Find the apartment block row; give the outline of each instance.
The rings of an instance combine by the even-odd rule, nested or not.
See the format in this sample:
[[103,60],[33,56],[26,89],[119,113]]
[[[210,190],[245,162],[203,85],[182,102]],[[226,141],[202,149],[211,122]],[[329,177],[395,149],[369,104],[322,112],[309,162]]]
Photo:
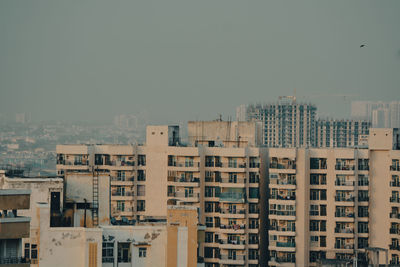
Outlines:
[[[268,148],[260,146],[260,135],[250,132],[257,129],[257,122],[189,122],[189,144],[180,143],[178,127],[152,126],[147,127],[147,140],[144,146],[93,145],[57,146],[59,162],[57,166],[59,173],[68,177],[69,174],[91,172],[93,177],[99,172],[110,176],[111,221],[128,223],[133,220],[153,220],[167,215],[168,205],[194,207],[198,212],[198,223],[205,226],[203,239],[199,240],[198,251],[198,261],[210,267],[227,266],[313,266],[329,260],[352,261],[356,256],[360,264],[368,262],[371,257],[371,247],[387,250],[390,263],[399,264],[400,195],[400,152],[399,131],[391,129],[371,129],[367,148]],[[96,208],[96,198],[92,197],[91,208]],[[93,181],[94,195],[99,190]],[[81,157],[87,163],[81,164]],[[379,260],[384,263],[383,255]]]
[[249,121],[254,120],[262,123],[263,133],[263,142],[268,147],[290,148],[303,147],[316,147],[320,148],[329,147],[335,148],[354,147],[366,146],[363,141],[368,135],[371,124],[370,120],[364,119],[345,120],[335,119],[322,119],[317,117],[317,106],[307,103],[297,103],[295,97],[280,97],[279,102],[268,104],[263,104],[242,105],[237,108],[236,115],[237,120],[242,121]]

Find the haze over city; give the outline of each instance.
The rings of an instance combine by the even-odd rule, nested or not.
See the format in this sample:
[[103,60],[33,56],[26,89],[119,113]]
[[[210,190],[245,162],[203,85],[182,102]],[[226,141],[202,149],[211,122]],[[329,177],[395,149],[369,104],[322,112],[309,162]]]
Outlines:
[[216,119],[220,113],[226,118],[234,115],[234,108],[240,104],[275,101],[279,95],[292,95],[295,88],[299,101],[309,101],[318,105],[321,116],[349,117],[350,100],[399,100],[400,66],[399,1],[229,1],[52,1],[41,0],[27,2],[1,1],[0,6],[0,113],[7,114],[30,111],[33,121],[51,120],[97,122],[111,122],[115,115],[124,113],[133,114],[146,113],[150,123],[178,122],[199,119]]

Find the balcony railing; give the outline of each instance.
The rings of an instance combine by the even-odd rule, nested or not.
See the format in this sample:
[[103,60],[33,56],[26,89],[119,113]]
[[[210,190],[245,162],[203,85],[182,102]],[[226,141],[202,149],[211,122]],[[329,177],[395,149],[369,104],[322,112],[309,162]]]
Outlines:
[[399,219],[400,219],[400,213],[390,213],[390,218]]
[[355,166],[353,165],[346,165],[336,164],[335,166],[335,170],[355,170]]
[[244,209],[228,210],[230,209],[221,209],[221,213],[224,214],[245,214],[246,210]]
[[400,187],[400,181],[391,181],[390,184],[391,187]]
[[295,200],[296,198],[296,196],[292,195],[293,196],[286,195],[288,196],[276,195],[275,196],[271,196],[270,200],[271,199],[284,200]]
[[6,258],[0,257],[0,265],[6,264],[5,265],[13,264],[30,263],[30,260],[28,258],[20,257],[4,257]]
[[355,182],[353,181],[344,181],[336,180],[335,183],[336,186],[354,186],[355,184]]
[[400,244],[390,244],[389,246],[390,250],[396,250],[400,251]]
[[174,195],[175,197],[182,198],[199,198],[199,193],[195,193],[179,192],[175,192]]
[[286,216],[296,216],[296,211],[287,211],[275,210],[271,210],[270,213],[271,215]]
[[296,185],[296,180],[279,179],[277,178],[270,178],[270,184],[287,185]]
[[355,198],[354,196],[335,196],[335,201],[342,202],[354,202]]
[[245,245],[245,241],[243,240],[235,240],[223,239],[219,239],[219,243],[221,244],[225,244],[240,245]]
[[220,227],[220,229],[233,229],[235,230],[244,229],[247,227],[244,224],[240,225],[236,224],[232,225],[225,225],[221,224]]
[[390,202],[395,203],[400,203],[400,197],[395,197],[391,196],[390,198]]
[[392,165],[390,167],[390,171],[400,171],[400,166]]
[[224,192],[220,194],[220,201],[227,201],[238,202],[242,202],[244,201],[245,195],[244,193],[236,193],[228,192]]
[[276,242],[276,246],[279,247],[295,247],[295,243],[293,242]]
[[295,257],[277,257],[273,258],[272,256],[271,260],[274,261],[278,262],[279,263],[294,263],[296,262]]
[[220,259],[223,260],[227,260],[240,261],[244,261],[245,259],[245,255],[220,255]]
[[400,234],[400,229],[398,228],[390,228],[390,234]]
[[196,177],[190,178],[185,178],[179,177],[181,178],[175,177],[172,178],[174,179],[170,179],[167,181],[171,182],[188,183],[199,183],[200,179]]
[[246,179],[244,178],[231,179],[229,178],[222,178],[220,182],[223,183],[229,183],[238,184],[242,184],[246,183]]
[[130,191],[125,192],[121,192],[113,191],[112,194],[112,196],[134,196],[134,192],[128,192]]
[[355,216],[354,212],[335,212],[335,217],[343,217],[354,218]]
[[335,230],[335,233],[354,233],[354,229],[352,228],[338,228],[336,226]]
[[335,249],[354,249],[354,244],[337,244],[336,242],[335,247]]
[[287,227],[273,226],[268,229],[274,231],[290,232],[295,232],[295,227],[289,227],[289,228]]
[[111,176],[111,181],[134,181],[134,177],[133,176],[129,177],[119,177]]

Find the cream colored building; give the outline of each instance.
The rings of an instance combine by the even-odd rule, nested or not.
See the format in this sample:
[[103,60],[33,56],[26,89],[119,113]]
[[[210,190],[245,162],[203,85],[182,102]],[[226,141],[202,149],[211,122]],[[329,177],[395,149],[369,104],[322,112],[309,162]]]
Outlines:
[[[400,204],[399,188],[400,162],[399,131],[390,129],[370,129],[369,147],[365,149],[347,148],[265,148],[259,147],[255,137],[247,134],[246,130],[226,122],[191,122],[189,126],[189,146],[180,142],[178,128],[169,126],[147,126],[147,143],[142,146],[81,145],[77,146],[57,146],[59,163],[57,167],[60,174],[65,174],[68,170],[110,173],[111,189],[111,206],[111,220],[155,220],[167,216],[167,205],[190,206],[198,209],[198,223],[205,226],[204,239],[199,236],[198,262],[204,262],[206,267],[229,266],[315,266],[326,259],[349,261],[357,254],[361,265],[365,261],[368,247],[377,247],[389,250],[389,260],[393,263],[398,263],[400,254]],[[385,258],[381,257],[379,262],[384,263]]]
[[15,190],[29,190],[31,193],[29,197],[30,205],[27,209],[21,210],[20,209],[19,214],[30,218],[30,235],[22,239],[23,256],[30,260],[31,266],[37,266],[38,262],[38,252],[40,248],[39,220],[36,215],[38,203],[48,203],[51,207],[51,211],[54,215],[58,215],[61,213],[63,204],[63,180],[60,178],[42,178],[26,177],[22,178],[18,177],[7,177],[5,171],[0,170],[0,189]]
[[[399,131],[390,129],[371,129],[368,149],[269,149],[269,220],[268,224],[269,246],[269,266],[315,266],[326,259],[343,259],[350,262],[357,253],[360,267],[366,265],[367,247],[377,247],[389,250],[389,261],[393,264],[399,264],[400,246],[400,196],[400,183],[399,179],[400,169]],[[386,262],[383,254],[380,258],[381,265]]]
[[192,209],[172,208],[167,221],[152,223],[142,223],[134,225],[102,225],[98,227],[50,227],[50,204],[40,203],[36,205],[36,220],[40,221],[39,226],[40,247],[38,261],[38,266],[55,266],[97,267],[101,266],[106,267],[116,266],[123,267],[151,267],[155,266],[176,267],[196,267],[196,246],[197,224],[197,211]]
[[198,259],[191,257],[208,266],[257,266],[259,261],[259,251],[261,247],[267,248],[267,243],[261,244],[259,237],[259,228],[261,216],[266,216],[266,204],[260,203],[260,191],[267,192],[267,149],[257,147],[262,141],[262,135],[256,136],[253,131],[260,131],[259,123],[251,122],[230,123],[224,122],[189,122],[189,145],[181,144],[179,136],[179,128],[175,126],[147,126],[146,144],[142,146],[134,145],[57,145],[58,162],[57,169],[59,174],[68,177],[69,173],[85,172],[94,173],[101,172],[110,174],[111,195],[110,199],[112,221],[122,222],[152,220],[156,220],[167,216],[168,206],[190,206],[198,210],[198,224],[205,225],[204,241],[198,247]]

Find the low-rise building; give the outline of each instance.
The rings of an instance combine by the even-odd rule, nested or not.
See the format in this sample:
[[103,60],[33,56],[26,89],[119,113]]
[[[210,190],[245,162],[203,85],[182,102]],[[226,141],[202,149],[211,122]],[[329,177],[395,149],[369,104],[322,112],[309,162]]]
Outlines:
[[21,267],[29,266],[29,259],[23,256],[23,247],[22,238],[29,238],[30,232],[30,218],[28,217],[18,215],[19,210],[30,209],[30,191],[28,190],[0,189],[0,266]]

